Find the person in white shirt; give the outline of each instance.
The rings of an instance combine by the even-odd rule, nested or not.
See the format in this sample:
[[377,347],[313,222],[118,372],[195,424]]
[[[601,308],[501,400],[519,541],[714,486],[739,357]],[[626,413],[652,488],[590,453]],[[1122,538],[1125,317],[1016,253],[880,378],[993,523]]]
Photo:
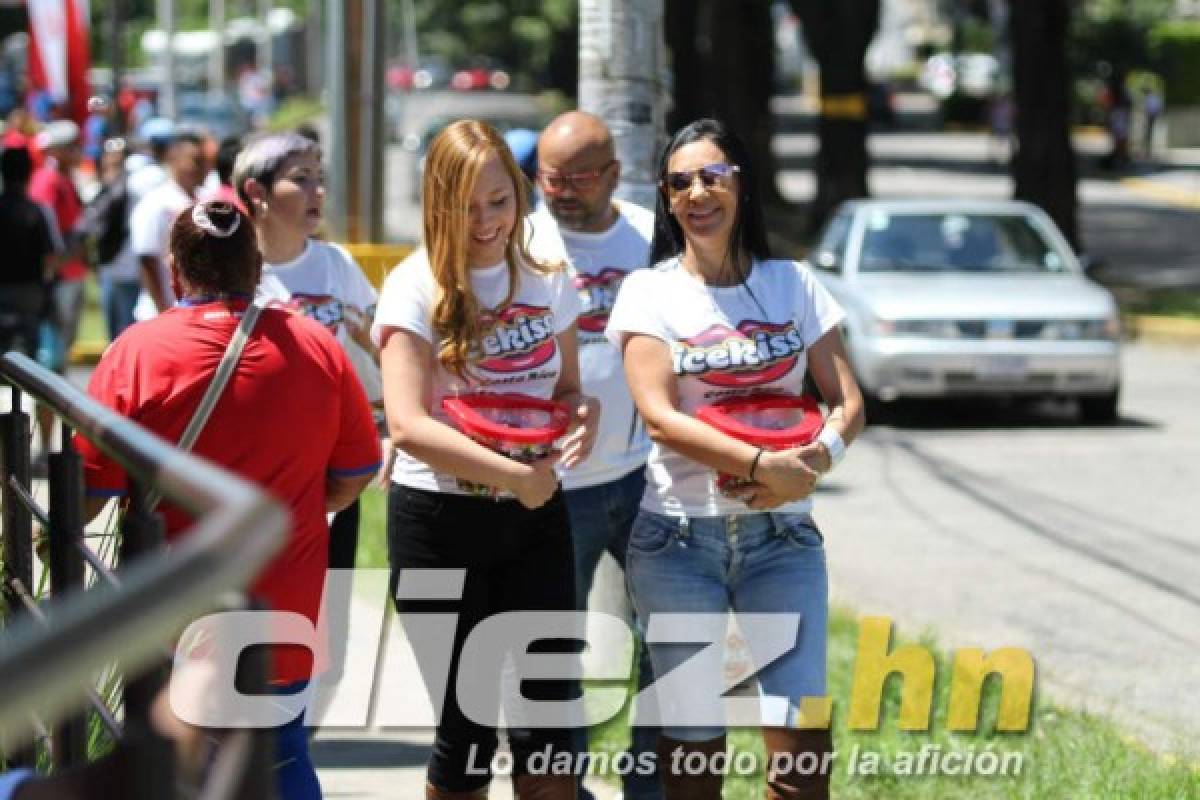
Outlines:
[[[761,706],[759,719],[771,765],[824,764],[833,744],[828,730],[813,729],[801,710],[800,697],[826,697],[827,580],[822,537],[811,517],[811,496],[820,474],[829,471],[864,425],[861,395],[849,367],[837,327],[844,314],[803,264],[770,258],[754,177],[744,145],[720,122],[700,119],[676,133],[661,158],[652,257],[657,266],[628,276],[610,316],[606,335],[621,349],[632,396],[654,443],[648,461],[647,490],[630,538],[627,575],[637,612],[653,624],[655,613],[780,613],[779,625],[799,625],[787,636],[794,645],[758,672]],[[658,689],[664,728],[659,764],[667,799],[718,800],[723,776],[704,769],[695,774],[670,768],[694,753],[710,755],[725,748],[722,718],[723,670],[715,666],[678,689]],[[698,408],[719,399],[759,394],[801,395],[807,370],[830,410],[817,442],[772,453],[721,433],[695,417]],[[828,797],[829,770],[767,770],[767,799]],[[650,644],[656,674],[665,675],[694,654],[694,648]],[[718,490],[717,472],[742,478],[748,483],[729,497]]]
[[[581,304],[578,331],[580,373],[584,392],[599,399],[603,409],[596,446],[586,461],[562,476],[575,554],[576,595],[580,610],[585,609],[599,560],[606,551],[624,568],[629,534],[645,487],[644,464],[651,444],[636,413],[625,379],[619,352],[603,335],[622,280],[633,270],[647,266],[654,214],[634,204],[612,199],[621,173],[609,129],[601,119],[587,112],[569,111],[551,121],[539,138],[537,183],[545,202],[530,216],[530,252],[538,259],[565,263]],[[622,779],[625,800],[655,800],[662,795],[656,770],[627,770]],[[637,764],[652,764],[659,733],[655,726],[633,726],[629,752]],[[639,647],[638,691],[653,683],[653,673],[645,646]],[[577,749],[587,751],[586,729],[577,729]]]
[[[437,664],[425,685],[447,688],[444,698],[431,698],[441,712],[428,770],[427,800],[481,800],[486,797],[497,739],[495,729],[471,720],[460,707],[457,686],[496,680],[496,673],[470,675],[479,665],[462,659],[466,637],[483,618],[511,611],[574,611],[573,559],[569,523],[555,467],[571,469],[587,458],[595,438],[600,406],[580,390],[575,322],[580,303],[563,269],[543,263],[529,255],[524,227],[527,203],[522,175],[500,133],[484,122],[460,119],[439,133],[428,148],[423,185],[423,246],[387,276],[371,332],[382,353],[384,398],[389,429],[397,449],[389,500],[388,537],[393,596],[403,625],[416,637],[431,603],[396,593],[402,576],[413,570],[466,570],[453,608],[457,619],[447,681],[446,664]],[[556,452],[526,463],[496,452],[450,425],[441,401],[456,394],[479,392],[520,394],[561,402],[571,410],[572,426]],[[540,800],[576,800],[578,775],[549,773],[536,759],[573,754],[568,720],[559,725],[508,730],[516,796]],[[540,679],[522,686],[530,700],[562,703],[578,696],[578,682]],[[573,645],[551,640],[538,643],[568,661]],[[487,497],[470,487],[490,487]]]
[[174,305],[176,300],[171,287],[166,261],[171,226],[179,212],[195,203],[195,192],[207,175],[208,170],[201,139],[196,133],[176,133],[167,151],[166,160],[169,178],[151,190],[136,203],[130,222],[130,237],[133,251],[138,257],[142,287],[134,313],[136,320],[149,319]]
[[[313,238],[322,222],[325,193],[324,173],[317,144],[296,133],[274,133],[255,138],[241,150],[233,164],[231,182],[255,222],[259,247],[264,258],[263,272],[257,294],[261,298],[277,302],[322,324],[338,340],[352,363],[372,407],[382,411],[382,386],[377,351],[368,332],[376,309],[377,293],[348,252],[341,246]],[[360,528],[360,504],[357,500],[335,515],[330,523],[329,569],[354,569]],[[330,597],[327,592],[327,613],[330,619],[331,651],[329,669],[321,681],[332,684],[340,680],[344,663],[350,597]]]
[[126,160],[125,168],[128,175],[128,189],[132,203],[136,204],[151,191],[166,181],[170,175],[164,166],[168,151],[175,136],[175,125],[171,120],[161,117],[156,117],[146,121],[138,128],[137,135],[143,149],[129,155]]

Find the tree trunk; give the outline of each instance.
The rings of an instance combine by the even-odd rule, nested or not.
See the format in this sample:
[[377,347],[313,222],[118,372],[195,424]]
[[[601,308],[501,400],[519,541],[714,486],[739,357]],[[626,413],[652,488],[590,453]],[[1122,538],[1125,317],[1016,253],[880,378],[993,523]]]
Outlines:
[[1017,149],[1012,160],[1012,174],[1015,186],[1014,196],[1045,209],[1078,253],[1081,246],[1077,224],[1077,170],[1069,130],[1069,79],[1065,46],[1069,29],[1072,0],[1012,0],[1010,14],[1013,54],[1013,79],[1016,120]]
[[764,200],[773,201],[779,197],[775,179],[776,165],[771,149],[774,125],[769,103],[773,88],[775,59],[773,28],[768,0],[666,0],[664,31],[672,57],[674,104],[668,119],[668,127],[672,132],[701,117],[719,118],[745,142],[764,193]]
[[867,172],[869,162],[866,147],[868,127],[868,88],[864,62],[866,51],[878,25],[881,0],[790,0],[793,9],[802,22],[805,40],[820,69],[820,114],[818,124],[819,151],[816,161],[817,192],[809,218],[810,232],[815,232],[838,205],[847,200],[868,195]]

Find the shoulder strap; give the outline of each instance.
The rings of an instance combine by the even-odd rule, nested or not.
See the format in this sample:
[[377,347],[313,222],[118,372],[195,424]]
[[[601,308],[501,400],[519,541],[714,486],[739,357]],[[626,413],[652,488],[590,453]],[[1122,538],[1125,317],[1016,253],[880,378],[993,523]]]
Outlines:
[[[259,302],[252,302],[247,306],[240,323],[233,335],[207,389],[176,446],[189,453],[206,425],[239,361],[247,341],[263,309]],[[146,510],[151,512],[162,498],[156,493],[152,493],[147,496]]]

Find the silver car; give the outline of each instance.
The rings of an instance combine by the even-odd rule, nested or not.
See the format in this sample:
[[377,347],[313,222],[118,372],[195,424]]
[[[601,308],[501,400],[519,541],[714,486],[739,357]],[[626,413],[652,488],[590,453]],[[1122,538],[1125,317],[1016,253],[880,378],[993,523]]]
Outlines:
[[976,395],[1051,396],[1077,398],[1082,420],[1095,424],[1116,420],[1120,385],[1118,308],[1110,292],[1086,278],[1079,261],[1050,218],[1033,205],[1012,201],[858,201],[844,204],[826,226],[810,256],[815,275],[847,311],[843,332],[854,371],[871,405],[906,398]]

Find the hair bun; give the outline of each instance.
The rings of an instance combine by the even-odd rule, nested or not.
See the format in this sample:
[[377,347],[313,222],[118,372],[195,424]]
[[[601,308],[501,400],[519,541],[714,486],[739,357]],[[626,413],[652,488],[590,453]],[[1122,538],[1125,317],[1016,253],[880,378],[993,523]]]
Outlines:
[[230,203],[222,201],[199,202],[193,207],[191,215],[193,223],[207,234],[221,238],[227,238],[233,235],[241,225],[241,215],[235,206]]

